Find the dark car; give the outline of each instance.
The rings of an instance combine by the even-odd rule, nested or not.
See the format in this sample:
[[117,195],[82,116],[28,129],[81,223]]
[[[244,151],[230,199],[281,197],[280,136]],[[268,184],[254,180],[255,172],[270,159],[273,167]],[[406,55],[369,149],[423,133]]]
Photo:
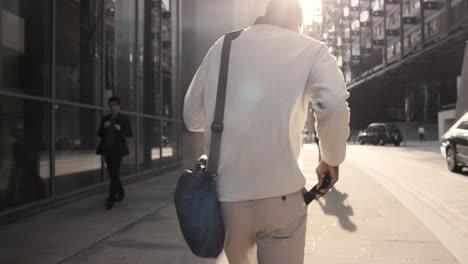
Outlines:
[[395,146],[399,146],[402,141],[403,141],[403,137],[401,132],[398,127],[392,124],[384,123],[373,123],[368,126],[368,128],[360,132],[358,136],[358,140],[361,145],[368,143],[376,145],[394,144]]
[[443,136],[441,139],[441,151],[442,155],[446,158],[448,169],[454,172],[460,172],[463,167],[468,167],[468,113],[464,113],[466,114],[460,118]]

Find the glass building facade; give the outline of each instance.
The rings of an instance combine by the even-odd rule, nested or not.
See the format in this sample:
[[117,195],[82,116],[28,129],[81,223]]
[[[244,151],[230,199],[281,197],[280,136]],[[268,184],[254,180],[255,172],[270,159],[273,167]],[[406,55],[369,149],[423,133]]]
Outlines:
[[47,202],[104,184],[108,179],[103,160],[95,152],[98,141],[97,132],[100,119],[108,111],[107,100],[112,95],[120,96],[122,112],[129,117],[135,136],[128,140],[130,155],[123,160],[121,171],[122,178],[178,166],[180,162],[180,136],[179,93],[177,89],[177,33],[172,31],[177,30],[177,4],[168,0],[0,0],[0,215],[39,202]]

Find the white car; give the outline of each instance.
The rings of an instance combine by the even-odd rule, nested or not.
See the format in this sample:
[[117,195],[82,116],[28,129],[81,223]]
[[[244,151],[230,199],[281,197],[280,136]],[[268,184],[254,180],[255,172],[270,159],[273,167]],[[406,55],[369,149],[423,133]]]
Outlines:
[[440,146],[441,154],[446,158],[448,169],[451,171],[456,172],[460,172],[463,167],[468,167],[468,111],[445,133],[441,139],[441,148]]

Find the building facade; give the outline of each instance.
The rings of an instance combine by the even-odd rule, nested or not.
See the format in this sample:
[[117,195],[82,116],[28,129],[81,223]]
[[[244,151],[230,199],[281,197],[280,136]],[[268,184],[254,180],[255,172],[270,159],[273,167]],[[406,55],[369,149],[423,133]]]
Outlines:
[[180,167],[180,129],[181,125],[178,84],[178,2],[169,0],[2,0],[0,5],[0,217],[43,204],[47,204],[105,185],[108,179],[103,160],[95,152],[98,141],[97,132],[101,117],[108,111],[107,99],[114,95],[121,97],[121,110],[131,121],[134,136],[128,141],[131,154],[123,159],[121,175],[124,179],[150,173],[157,175],[160,170]]
[[457,78],[461,73],[465,42],[468,38],[468,2],[464,0],[323,0],[323,18],[324,18],[322,39],[329,44],[331,50],[338,60],[351,90],[350,104],[353,111],[350,124],[355,128],[361,128],[371,122],[382,121],[409,122],[425,122],[436,123],[439,110],[453,107],[457,99]]
[[187,131],[182,120],[183,101],[186,90],[209,48],[219,38],[228,32],[250,26],[258,16],[263,15],[269,0],[40,0],[2,0],[0,6],[0,221],[39,210],[60,201],[83,196],[91,191],[104,190],[108,180],[104,162],[95,152],[98,143],[97,130],[101,117],[108,112],[107,99],[114,95],[121,97],[121,110],[131,121],[134,137],[129,140],[130,156],[123,159],[121,175],[124,181],[136,179],[145,175],[156,177],[165,171],[191,167],[198,156],[204,153],[202,134]]

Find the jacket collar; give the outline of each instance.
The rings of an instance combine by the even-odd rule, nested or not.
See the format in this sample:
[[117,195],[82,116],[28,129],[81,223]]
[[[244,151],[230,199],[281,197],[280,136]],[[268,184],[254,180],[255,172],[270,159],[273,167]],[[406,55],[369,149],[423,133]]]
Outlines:
[[298,33],[300,33],[289,28],[276,24],[270,22],[266,16],[261,16],[257,18],[253,24],[253,26],[263,24],[269,25],[277,27],[288,30]]

